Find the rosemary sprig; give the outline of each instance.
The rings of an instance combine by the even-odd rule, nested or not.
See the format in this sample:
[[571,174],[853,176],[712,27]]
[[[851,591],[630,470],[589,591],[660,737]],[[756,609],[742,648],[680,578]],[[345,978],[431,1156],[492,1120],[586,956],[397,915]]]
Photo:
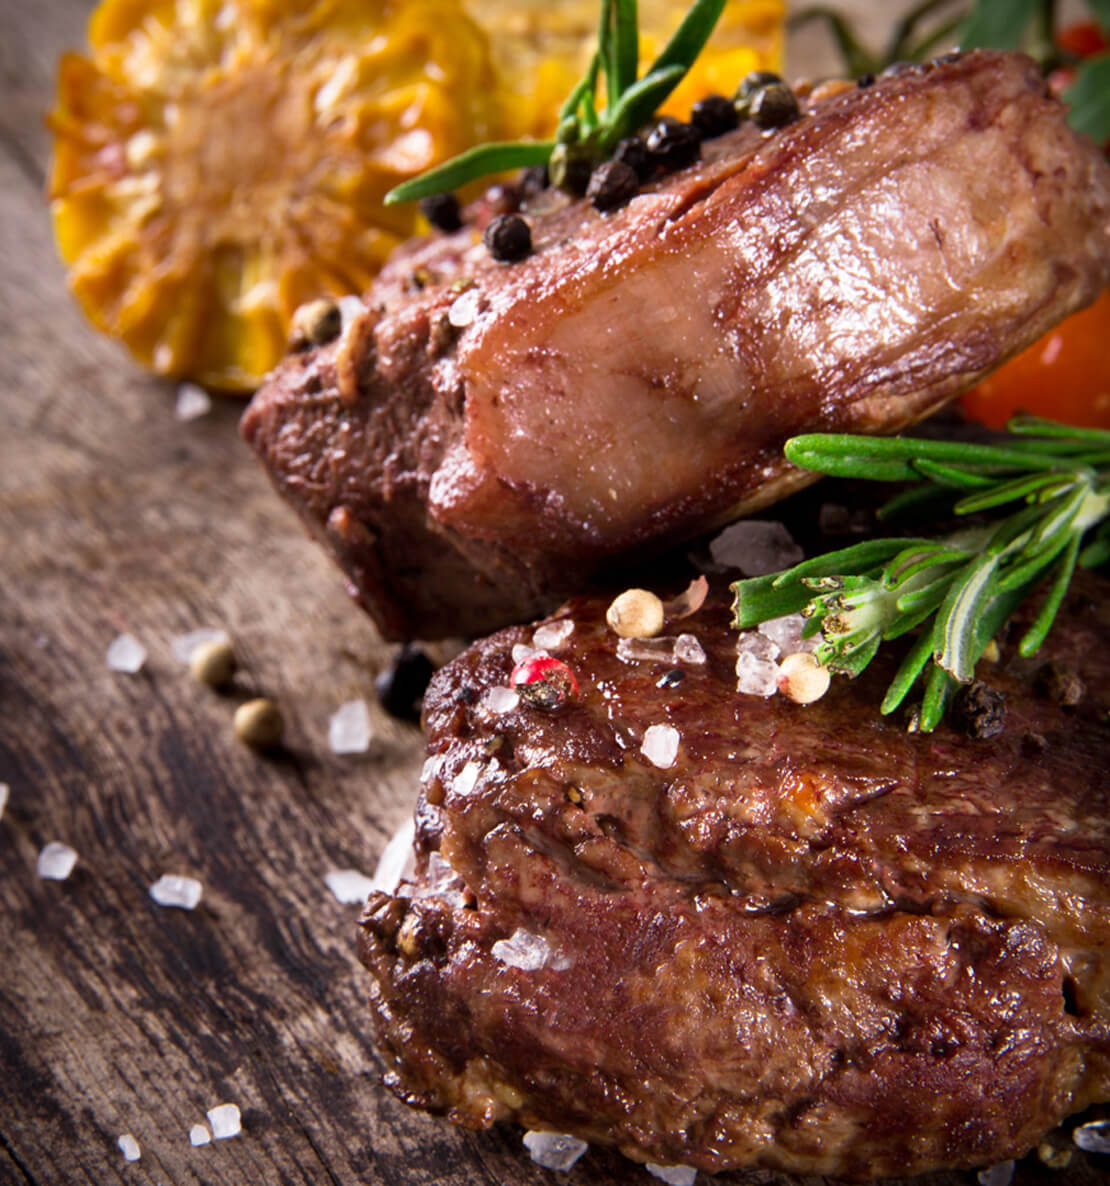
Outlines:
[[[743,630],[771,618],[799,612],[807,616],[806,636],[822,636],[814,657],[833,671],[855,676],[866,668],[883,643],[918,629],[920,633],[890,684],[880,710],[886,715],[900,706],[921,676],[926,684],[917,727],[928,732],[938,725],[956,685],[970,681],[985,647],[1018,606],[1047,581],[1047,592],[1035,618],[1018,644],[1022,656],[1034,655],[1045,639],[1077,568],[1099,565],[1110,559],[1110,431],[1079,428],[1025,417],[1009,423],[1010,441],[1004,446],[926,440],[817,434],[793,438],[784,449],[789,461],[817,472],[841,477],[913,482],[948,497],[955,515],[995,513],[993,521],[971,525],[941,538],[878,538],[808,560],[784,572],[734,583],[734,626]],[[905,508],[908,500],[901,494],[882,507],[881,519]]]
[[[478,178],[507,169],[544,164],[556,170],[570,155],[593,164],[609,157],[618,142],[648,121],[693,65],[718,22],[726,0],[696,0],[645,76],[637,79],[639,45],[637,0],[603,0],[598,29],[598,46],[585,76],[574,88],[562,108],[554,141],[513,141],[480,145],[397,186],[385,196],[385,205],[411,201],[456,188]],[[597,86],[602,76],[605,82],[606,107],[597,110]]]

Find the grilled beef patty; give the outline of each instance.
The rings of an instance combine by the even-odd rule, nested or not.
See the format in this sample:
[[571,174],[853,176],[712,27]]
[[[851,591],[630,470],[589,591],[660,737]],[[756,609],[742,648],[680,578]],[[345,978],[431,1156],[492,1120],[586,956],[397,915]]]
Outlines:
[[282,493],[343,568],[353,593],[389,638],[474,634],[537,615],[587,587],[607,566],[692,536],[742,509],[767,504],[809,478],[782,461],[782,443],[801,430],[892,432],[928,414],[1097,294],[1110,280],[1110,167],[1094,145],[1072,134],[1030,60],[1016,55],[978,52],[889,76],[831,97],[772,135],[749,125],[705,145],[702,161],[647,189],[622,209],[602,216],[584,201],[529,214],[536,253],[512,266],[494,261],[471,227],[405,249],[387,266],[338,342],[286,359],[249,406],[241,427]]
[[[1110,671],[1103,649],[1110,634],[1108,584],[1080,578],[1039,657],[1018,658],[1015,630],[996,664],[980,663],[979,678],[1005,698],[1005,729],[975,741],[949,720],[930,736],[907,732],[905,719],[880,718],[876,706],[900,656],[889,646],[857,681],[836,677],[826,697],[807,707],[735,692],[736,637],[722,593],[667,633],[692,632],[707,658],[660,683],[670,663],[621,660],[600,598],[574,600],[552,619],[575,624],[557,655],[572,668],[581,690],[564,709],[491,711],[485,693],[509,683],[514,644],[531,642],[531,628],[511,628],[475,644],[434,678],[424,708],[429,751],[416,817],[416,873],[393,895],[373,894],[361,923],[361,954],[372,975],[371,1007],[393,1090],[408,1102],[477,1128],[505,1118],[618,1147],[633,1158],[713,1170],[758,1165],[791,1171],[863,1177],[988,1164],[1024,1153],[1065,1116],[1110,1096]],[[671,725],[680,737],[674,765],[660,770],[640,750],[648,728]]]

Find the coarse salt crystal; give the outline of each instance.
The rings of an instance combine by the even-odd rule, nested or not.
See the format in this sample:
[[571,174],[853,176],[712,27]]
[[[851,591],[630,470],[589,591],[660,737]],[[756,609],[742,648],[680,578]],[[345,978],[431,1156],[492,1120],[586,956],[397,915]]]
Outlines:
[[532,971],[547,967],[557,970],[566,970],[572,963],[565,955],[555,950],[544,937],[518,927],[507,940],[498,940],[491,946],[491,952],[496,959],[509,966],[526,971]]
[[981,1186],[1008,1186],[1014,1176],[1014,1162],[1010,1160],[999,1163],[979,1171],[977,1177]]
[[425,761],[422,767],[420,778],[422,784],[428,782],[433,778],[438,775],[439,769],[442,764],[442,755],[430,755]]
[[710,554],[715,564],[737,569],[745,576],[760,576],[791,567],[803,560],[804,554],[785,527],[779,522],[747,520],[733,524],[720,533],[710,544]]
[[171,639],[171,649],[174,656],[180,663],[188,665],[192,658],[194,651],[202,645],[211,642],[230,642],[229,636],[225,630],[216,628],[200,628],[182,635],[176,636]]
[[494,686],[485,691],[480,700],[480,706],[490,713],[495,714],[500,714],[512,711],[518,707],[520,700],[520,696],[514,689],[504,686]]
[[476,785],[480,772],[480,767],[477,762],[471,761],[466,763],[462,769],[454,778],[451,783],[452,791],[456,794],[464,796],[469,795]]
[[448,309],[448,321],[454,328],[464,328],[472,324],[477,318],[481,309],[482,295],[479,289],[472,288],[459,295]]
[[337,303],[341,314],[341,325],[344,330],[363,313],[365,307],[361,299],[356,295],[349,294],[340,298]]
[[141,1150],[138,1142],[133,1135],[129,1133],[125,1133],[120,1136],[117,1142],[125,1160],[129,1162],[134,1162],[139,1160],[141,1156]]
[[122,633],[113,640],[106,651],[106,663],[111,670],[124,673],[133,674],[141,670],[147,658],[147,652],[141,643],[130,633]]
[[762,622],[757,627],[758,633],[772,641],[782,653],[792,653],[815,650],[820,642],[820,637],[803,638],[803,631],[807,620],[800,614],[792,614]]
[[642,754],[654,765],[661,769],[670,768],[676,760],[680,738],[678,731],[672,725],[651,725],[645,732],[640,749]]
[[411,872],[413,865],[413,844],[415,833],[415,819],[410,817],[397,830],[388,842],[379,859],[373,877],[372,888],[385,893],[393,894],[402,880]]
[[37,873],[40,878],[60,881],[68,878],[72,872],[77,860],[77,853],[73,848],[58,842],[49,842],[41,850],[37,859]]
[[180,421],[190,421],[206,415],[211,411],[212,403],[208,393],[201,387],[193,383],[182,383],[177,390],[175,413],[176,418]]
[[150,896],[159,906],[174,907],[191,910],[197,906],[202,896],[203,888],[200,881],[188,876],[164,874],[148,888]]
[[696,1168],[685,1166],[665,1166],[653,1163],[646,1163],[645,1167],[651,1175],[667,1183],[671,1186],[691,1186],[695,1181],[697,1174]]
[[0,783],[0,818],[2,818],[10,796],[10,786],[6,783]]
[[524,662],[528,659],[533,657],[544,656],[548,652],[523,643],[516,643],[511,650],[511,656],[514,666],[517,666]]
[[1077,1127],[1073,1133],[1073,1140],[1076,1146],[1088,1152],[1100,1154],[1110,1154],[1110,1120],[1096,1120]]
[[586,1151],[588,1147],[587,1143],[567,1134],[536,1131],[529,1131],[524,1134],[523,1142],[532,1160],[543,1168],[559,1171],[568,1171]]
[[239,1107],[232,1103],[217,1106],[207,1111],[206,1115],[211,1129],[212,1137],[217,1140],[230,1138],[241,1132],[241,1115]]
[[642,661],[661,662],[673,665],[675,660],[675,641],[670,638],[620,638],[616,649],[617,657],[624,662],[638,662]]
[[743,694],[770,697],[777,692],[778,668],[774,662],[760,658],[748,651],[738,655],[735,671],[737,676],[737,691]]
[[376,881],[354,869],[331,870],[324,875],[325,884],[339,902],[345,904],[363,904],[376,886]]
[[371,739],[371,724],[368,706],[364,700],[358,699],[343,703],[329,719],[328,739],[330,750],[339,755],[344,755],[365,753],[369,747]]
[[574,631],[575,625],[572,619],[561,619],[554,622],[546,623],[535,630],[532,641],[534,647],[545,651],[558,648],[567,641]]
[[706,656],[704,650],[699,641],[693,634],[686,633],[678,636],[674,641],[673,654],[674,661],[679,664],[700,665],[706,663]]
[[211,1143],[211,1135],[207,1126],[203,1124],[196,1124],[191,1127],[189,1134],[190,1143],[194,1146],[202,1146]]
[[755,630],[749,630],[740,633],[737,638],[736,647],[737,654],[749,654],[754,656],[758,659],[771,661],[776,659],[780,653],[780,648],[772,639]]

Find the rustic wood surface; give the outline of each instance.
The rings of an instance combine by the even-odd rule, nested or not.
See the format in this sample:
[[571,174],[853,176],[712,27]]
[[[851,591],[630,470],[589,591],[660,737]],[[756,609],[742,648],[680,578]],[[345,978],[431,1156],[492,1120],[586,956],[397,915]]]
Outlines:
[[[381,1089],[363,1003],[367,980],[353,953],[356,907],[340,905],[324,887],[324,873],[347,866],[368,871],[410,807],[423,752],[419,732],[372,707],[375,741],[365,757],[337,758],[326,746],[327,717],[343,700],[366,697],[390,653],[345,596],[339,579],[278,500],[236,436],[237,404],[219,402],[208,417],[184,425],[174,420],[174,388],[140,374],[119,349],[90,330],[66,294],[42,196],[49,148],[43,125],[59,50],[82,43],[88,0],[0,0],[0,780],[12,788],[0,826],[0,1181],[7,1184],[135,1183],[522,1184],[553,1180],[523,1157],[518,1130],[470,1134],[408,1110]],[[196,684],[169,651],[172,637],[203,625],[229,629],[243,666],[232,693],[219,695]],[[261,691],[278,699],[288,721],[287,748],[275,759],[261,759],[234,740],[230,723],[237,700]],[[642,1168],[595,1149],[564,1180],[572,1184],[650,1182]],[[239,1137],[194,1149],[187,1134],[210,1107],[237,1102],[245,1127]],[[157,907],[147,889],[163,873],[191,874],[205,885],[195,912]],[[147,666],[135,676],[108,671],[104,650],[125,629],[150,651]],[[39,880],[36,855],[48,840],[72,844],[80,860],[67,882]],[[1094,1186],[1102,1172],[1082,1158],[1050,1180],[1063,1186]],[[125,1163],[116,1141],[125,1132],[138,1139],[142,1160]],[[1044,1182],[1047,1171],[1027,1162],[1015,1180]],[[974,1182],[959,1174],[928,1179],[932,1186]],[[788,1182],[763,1173],[730,1179]]]

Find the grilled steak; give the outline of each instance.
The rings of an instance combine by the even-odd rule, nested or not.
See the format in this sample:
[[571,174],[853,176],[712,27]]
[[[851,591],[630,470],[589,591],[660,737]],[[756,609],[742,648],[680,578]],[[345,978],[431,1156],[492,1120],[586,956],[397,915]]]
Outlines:
[[[580,694],[558,712],[502,704],[488,692],[509,683],[513,644],[532,642],[532,630],[512,627],[474,645],[435,677],[425,705],[429,752],[416,817],[416,874],[393,895],[372,895],[362,922],[362,956],[373,977],[371,1005],[393,1088],[408,1102],[478,1128],[504,1118],[618,1147],[635,1159],[715,1170],[749,1165],[859,1177],[988,1164],[1021,1154],[1067,1114],[1110,1097],[1110,674],[1103,650],[1110,631],[1107,583],[1079,580],[1040,657],[1022,661],[1012,640],[979,674],[1005,701],[1005,731],[974,741],[950,723],[925,736],[876,711],[899,656],[882,653],[856,682],[838,677],[826,697],[807,707],[735,692],[736,638],[720,595],[682,624],[705,649],[705,663],[685,662],[682,683],[659,679],[669,664],[621,660],[598,597],[573,601],[555,616],[574,631],[556,652],[576,673]],[[680,741],[673,765],[659,769],[641,750],[649,727],[673,727]]]
[[338,342],[285,360],[249,407],[242,428],[278,486],[345,570],[352,591],[389,637],[475,633],[543,612],[596,579],[610,563],[684,539],[743,509],[766,504],[806,479],[781,460],[783,440],[802,430],[894,431],[926,415],[1095,295],[1110,279],[1110,167],[1093,145],[1073,136],[1030,61],[1017,55],[978,52],[887,77],[828,99],[773,135],[749,125],[706,145],[701,162],[644,191],[619,212],[601,216],[583,201],[531,216],[535,255],[510,267],[493,261],[470,228],[408,248],[386,268]]

